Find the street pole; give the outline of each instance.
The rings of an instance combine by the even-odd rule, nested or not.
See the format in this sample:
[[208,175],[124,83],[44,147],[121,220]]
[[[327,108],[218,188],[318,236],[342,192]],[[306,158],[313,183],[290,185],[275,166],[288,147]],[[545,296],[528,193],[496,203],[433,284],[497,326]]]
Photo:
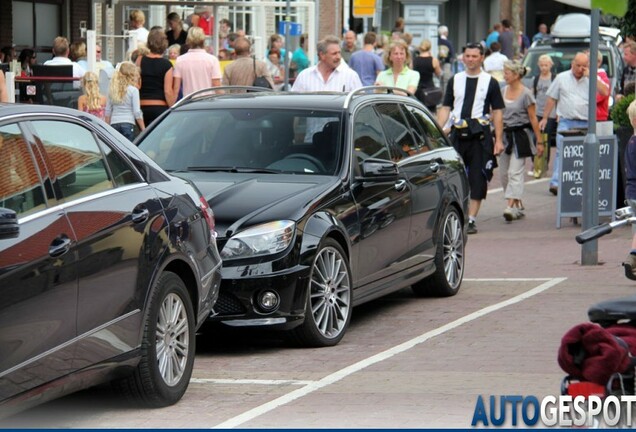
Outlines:
[[287,0],[286,3],[285,30],[285,46],[284,67],[285,71],[283,91],[288,91],[289,81],[289,55],[290,51],[289,36],[291,24],[290,9],[290,0]]
[[[589,67],[589,92],[588,115],[588,130],[584,142],[583,168],[584,172],[582,220],[583,230],[589,229],[597,225],[599,220],[598,212],[599,190],[599,169],[600,165],[599,156],[599,142],[596,135],[596,107],[598,43],[599,39],[598,32],[601,11],[597,8],[593,8],[591,13],[591,17]],[[581,260],[581,265],[598,265],[598,240],[593,240],[582,245]]]

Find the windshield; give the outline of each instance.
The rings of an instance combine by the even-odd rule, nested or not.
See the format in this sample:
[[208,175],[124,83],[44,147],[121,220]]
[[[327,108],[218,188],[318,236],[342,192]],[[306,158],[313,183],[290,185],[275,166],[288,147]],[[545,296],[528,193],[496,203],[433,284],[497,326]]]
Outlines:
[[139,143],[139,148],[167,171],[210,171],[292,173],[332,175],[336,172],[341,154],[340,113],[308,110],[236,109],[208,109],[204,110],[176,111],[169,115]]
[[[571,63],[576,53],[587,50],[587,47],[568,45],[559,46],[558,44],[539,49],[530,49],[523,60],[523,65],[530,68],[530,72],[525,76],[532,77],[540,74],[538,64],[538,60],[541,55],[546,54],[553,60],[553,72],[557,74],[571,69]],[[609,78],[613,78],[615,74],[614,65],[610,57],[610,51],[606,48],[599,47],[599,51],[603,57],[601,68],[605,70]]]

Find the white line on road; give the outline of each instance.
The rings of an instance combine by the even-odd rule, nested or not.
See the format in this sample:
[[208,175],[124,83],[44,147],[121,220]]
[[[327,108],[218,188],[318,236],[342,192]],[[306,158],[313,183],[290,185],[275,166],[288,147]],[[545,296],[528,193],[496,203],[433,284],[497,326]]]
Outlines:
[[523,282],[528,281],[532,282],[549,281],[554,278],[464,278],[463,281],[474,282]]
[[425,333],[417,337],[337,371],[317,381],[312,382],[306,386],[293,391],[214,426],[213,428],[234,428],[275,409],[307,395],[315,391],[335,383],[349,376],[370,366],[388,359],[396,355],[404,352],[430,339],[498,310],[525,300],[546,290],[566,280],[568,278],[553,278],[528,291],[504,301],[488,306],[431,331]]
[[304,380],[270,380],[248,379],[215,379],[197,378],[193,378],[189,381],[192,383],[200,383],[223,384],[236,384],[259,385],[308,385],[313,383],[316,381]]

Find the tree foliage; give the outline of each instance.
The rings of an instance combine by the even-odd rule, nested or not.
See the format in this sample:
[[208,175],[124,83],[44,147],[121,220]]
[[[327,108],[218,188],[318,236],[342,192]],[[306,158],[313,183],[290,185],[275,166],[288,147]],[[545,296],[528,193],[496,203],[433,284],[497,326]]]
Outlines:
[[628,4],[628,8],[626,13],[624,17],[619,20],[619,27],[621,31],[621,34],[624,40],[628,36],[632,37],[636,37],[636,0],[629,0]]

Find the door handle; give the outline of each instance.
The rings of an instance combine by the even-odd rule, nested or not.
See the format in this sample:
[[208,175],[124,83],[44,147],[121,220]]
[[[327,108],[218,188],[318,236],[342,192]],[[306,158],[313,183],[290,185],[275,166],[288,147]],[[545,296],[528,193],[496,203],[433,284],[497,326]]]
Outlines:
[[401,179],[397,181],[394,186],[395,190],[399,191],[403,191],[405,188],[407,183],[406,180],[402,179]]
[[149,215],[149,213],[148,209],[144,208],[135,208],[132,213],[131,217],[133,222],[135,223],[139,223],[144,222],[148,219]]
[[68,236],[64,235],[66,234],[62,234],[55,238],[49,247],[49,255],[52,257],[58,257],[63,255],[70,250],[71,240]]
[[436,162],[434,162],[430,164],[430,170],[435,173],[437,173],[438,172],[440,168],[440,164]]

